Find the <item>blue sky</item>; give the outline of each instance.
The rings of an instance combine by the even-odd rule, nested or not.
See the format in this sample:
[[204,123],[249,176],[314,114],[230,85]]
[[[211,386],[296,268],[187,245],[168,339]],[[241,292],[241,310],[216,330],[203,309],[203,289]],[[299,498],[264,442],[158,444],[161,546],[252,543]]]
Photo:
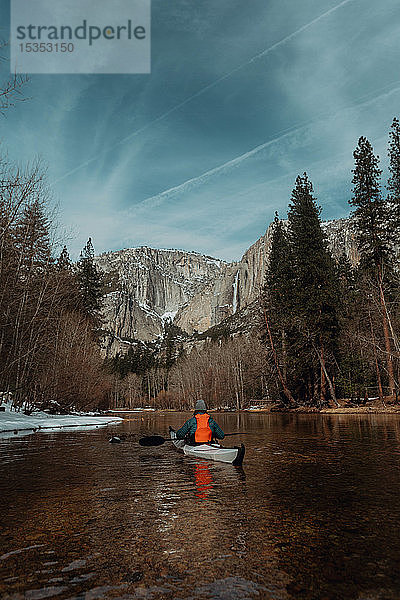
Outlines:
[[[394,116],[400,116],[400,3],[396,0],[250,0],[152,0],[152,74],[146,75],[33,75],[24,91],[29,100],[9,110],[0,120],[2,147],[11,160],[24,164],[39,155],[44,162],[71,255],[75,258],[90,235],[98,252],[142,245],[193,250],[234,261],[265,231],[276,209],[284,218],[296,175],[307,170],[326,219],[348,216],[351,187],[352,153],[361,134],[368,137],[385,165],[388,130]],[[1,38],[8,39],[9,3],[3,0],[1,7]],[[1,65],[3,81],[7,76],[9,66],[5,60]]]

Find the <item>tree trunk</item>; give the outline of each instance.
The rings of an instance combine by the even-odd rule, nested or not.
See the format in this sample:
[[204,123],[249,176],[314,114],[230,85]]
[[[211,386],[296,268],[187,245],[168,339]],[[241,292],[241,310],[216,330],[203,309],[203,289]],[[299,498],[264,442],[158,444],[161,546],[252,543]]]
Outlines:
[[326,369],[325,362],[324,358],[323,357],[318,350],[313,341],[312,343],[315,351],[316,351],[318,358],[320,362],[321,368],[323,372],[329,387],[331,395],[331,398],[335,406],[337,407],[341,406],[337,400],[334,387]]
[[291,404],[296,404],[294,398],[289,389],[284,378],[280,369],[276,352],[271,333],[267,316],[265,309],[264,312],[264,316],[267,328],[267,330],[271,346],[271,349],[273,353],[275,367],[277,371],[284,393],[286,397]]
[[374,356],[376,368],[378,390],[379,396],[381,403],[384,403],[383,394],[382,384],[379,366],[376,350],[376,345],[375,338],[372,321],[370,312],[369,311],[369,316],[371,333],[373,346]]
[[286,339],[286,335],[284,329],[282,332],[282,344],[283,364],[283,376],[285,380],[286,382],[287,380],[287,358]]
[[386,354],[386,359],[388,375],[388,382],[390,390],[390,395],[394,395],[395,385],[394,374],[391,345],[389,333],[388,317],[383,287],[382,272],[380,267],[378,273],[378,283],[379,287],[380,301],[382,309],[382,316],[384,337]]
[[326,379],[324,370],[322,367],[322,363],[324,360],[324,348],[322,342],[321,344],[321,348],[320,352],[321,356],[321,371],[320,378],[321,382],[320,389],[320,400],[322,404],[324,404],[326,400]]

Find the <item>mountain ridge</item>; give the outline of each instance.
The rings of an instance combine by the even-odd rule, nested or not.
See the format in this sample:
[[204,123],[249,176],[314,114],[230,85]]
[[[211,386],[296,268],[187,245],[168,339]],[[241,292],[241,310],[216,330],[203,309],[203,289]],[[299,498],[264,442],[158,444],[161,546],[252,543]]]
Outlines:
[[[193,251],[170,249],[156,249],[144,246],[103,253],[95,258],[96,264],[105,272],[109,289],[104,301],[103,313],[107,355],[123,349],[135,340],[151,341],[163,336],[166,321],[171,321],[189,335],[206,331],[257,300],[263,285],[272,238],[272,223],[263,235],[246,250],[240,260],[229,262]],[[334,257],[338,258],[344,252],[353,265],[357,263],[358,255],[355,238],[348,218],[321,222],[326,235],[329,247]]]

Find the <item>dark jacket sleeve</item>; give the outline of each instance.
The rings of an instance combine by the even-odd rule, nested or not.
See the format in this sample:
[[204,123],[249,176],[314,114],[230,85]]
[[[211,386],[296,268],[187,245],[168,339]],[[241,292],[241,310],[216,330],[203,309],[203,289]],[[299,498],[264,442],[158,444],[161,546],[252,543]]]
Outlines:
[[226,436],[225,435],[223,431],[214,420],[211,416],[209,420],[209,425],[214,435],[217,439],[222,439]]
[[183,440],[188,433],[189,435],[192,431],[193,425],[194,425],[193,421],[193,417],[186,421],[182,427],[176,431],[176,435],[177,439],[179,439]]

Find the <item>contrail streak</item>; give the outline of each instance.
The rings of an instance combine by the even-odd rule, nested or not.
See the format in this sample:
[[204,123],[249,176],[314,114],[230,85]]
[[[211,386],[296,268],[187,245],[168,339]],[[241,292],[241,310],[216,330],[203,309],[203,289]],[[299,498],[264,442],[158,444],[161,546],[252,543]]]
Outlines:
[[68,177],[102,157],[106,153],[143,132],[153,125],[162,120],[205,93],[244,68],[278,48],[329,15],[354,0],[344,0],[320,15],[290,34],[286,36],[268,48],[254,56],[250,59],[199,90],[195,93],[162,114],[142,127],[126,136],[114,144],[105,149],[97,155],[82,163],[52,182],[52,184],[57,183]]
[[343,108],[335,112],[321,114],[318,119],[314,119],[304,123],[283,131],[274,138],[233,159],[182,183],[178,185],[146,199],[138,203],[132,210],[136,211],[142,207],[148,207],[148,205],[158,206],[164,200],[176,193],[188,190],[199,184],[203,183],[213,176],[238,165],[249,158],[255,155],[269,146],[297,132],[305,129],[311,125],[324,118],[332,118],[346,110],[352,110],[360,106],[366,106],[385,96],[388,96],[396,92],[400,91],[400,86],[397,85],[384,92],[381,91],[386,89],[390,86],[386,86],[379,91],[383,92],[374,96],[368,95],[362,97],[357,103]]
[[290,34],[267,49],[256,55],[246,63],[242,65],[230,73],[231,74],[264,56],[265,56],[291,39],[296,36],[335,11],[353,0],[343,0],[342,2],[323,13],[298,29],[294,32]]

